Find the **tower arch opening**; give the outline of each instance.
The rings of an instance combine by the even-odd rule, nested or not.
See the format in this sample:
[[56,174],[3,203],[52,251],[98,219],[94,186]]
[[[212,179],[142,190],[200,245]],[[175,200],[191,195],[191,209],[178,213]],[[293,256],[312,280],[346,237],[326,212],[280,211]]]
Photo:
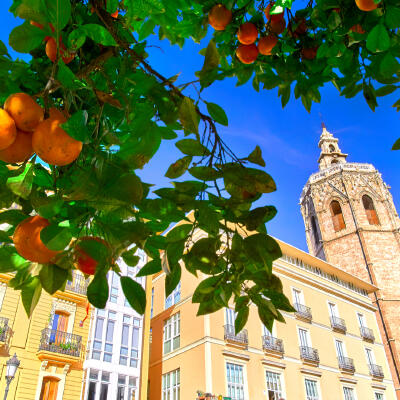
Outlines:
[[364,209],[366,213],[367,218],[370,225],[379,225],[379,222],[377,214],[374,205],[373,201],[371,197],[365,194],[362,197],[362,201]]
[[335,232],[337,232],[343,229],[346,227],[342,211],[340,204],[337,200],[333,200],[330,204],[330,208],[332,219],[333,225]]
[[335,148],[333,144],[330,144],[329,147],[329,152],[333,153],[334,151],[335,153]]
[[314,242],[314,243],[317,247],[320,243],[321,239],[317,225],[316,219],[315,215],[311,216],[311,227],[312,235]]

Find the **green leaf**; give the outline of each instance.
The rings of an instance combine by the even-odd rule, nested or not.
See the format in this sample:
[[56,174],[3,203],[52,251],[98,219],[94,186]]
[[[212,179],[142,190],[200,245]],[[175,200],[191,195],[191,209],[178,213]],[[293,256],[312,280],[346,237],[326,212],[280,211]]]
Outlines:
[[40,298],[42,288],[39,277],[35,276],[21,287],[21,297],[24,308],[26,312],[29,317],[31,316]]
[[64,204],[63,200],[57,197],[52,196],[47,198],[45,203],[38,207],[37,210],[39,214],[43,217],[48,219],[53,217],[58,214],[61,210]]
[[132,267],[136,266],[140,259],[140,257],[136,255],[135,256],[135,251],[130,250],[123,252],[121,256],[124,261],[127,265]]
[[144,314],[146,306],[146,295],[145,291],[142,286],[135,281],[128,277],[123,276],[120,280],[122,289],[125,296],[128,302],[135,311],[142,315]]
[[101,44],[105,46],[114,46],[117,44],[116,43],[112,36],[107,29],[100,25],[96,24],[87,24],[80,27],[90,39],[91,39],[95,42]]
[[82,47],[86,40],[86,31],[80,27],[71,32],[68,37],[68,47],[73,50],[75,51]]
[[378,105],[376,99],[375,91],[372,85],[364,83],[363,86],[363,90],[364,98],[366,99],[367,103],[373,112],[374,111],[375,111],[376,106]]
[[43,4],[42,0],[22,0],[15,10],[14,14],[22,19],[29,20],[39,23],[44,24],[47,22],[46,15],[46,10]]
[[105,272],[101,270],[101,271],[97,272],[94,277],[92,281],[89,285],[87,289],[87,297],[90,303],[97,308],[104,309],[106,305],[109,295],[109,289],[108,285],[107,276]]
[[106,3],[106,9],[109,14],[113,13],[118,9],[119,1],[117,0],[107,0]]
[[208,112],[213,119],[217,122],[225,126],[228,126],[228,119],[226,114],[222,107],[214,103],[208,102],[204,102],[206,103]]
[[171,270],[167,275],[166,273],[165,286],[165,296],[166,298],[171,294],[178,284],[181,278],[181,266],[177,263],[170,266]]
[[42,286],[45,291],[52,295],[58,290],[62,289],[63,286],[67,280],[68,276],[68,271],[59,267],[55,265],[43,265],[39,273],[40,282]]
[[37,48],[41,44],[43,40],[46,35],[44,31],[35,26],[32,25],[28,22],[26,22],[19,26],[18,26],[12,30],[9,36],[9,43],[12,48],[16,51],[22,53],[28,53]]
[[205,166],[197,166],[189,169],[189,173],[194,177],[202,181],[212,181],[220,178],[223,176],[222,171],[219,171],[211,167]]
[[88,143],[90,140],[90,133],[86,125],[87,125],[88,114],[86,110],[81,110],[74,113],[65,123],[61,124],[61,126],[71,137],[84,143]]
[[10,246],[0,246],[0,272],[3,273],[14,272],[23,268],[31,263],[19,255],[16,251],[14,247]]
[[166,240],[170,243],[179,241],[188,239],[187,238],[188,234],[192,231],[193,225],[189,223],[185,223],[175,227],[168,232],[166,236]]
[[197,220],[199,224],[200,229],[204,230],[212,236],[217,236],[219,232],[220,227],[219,220],[219,214],[212,209],[208,203],[202,203],[198,210]]
[[392,150],[400,150],[400,138],[396,140],[392,147]]
[[375,95],[378,97],[385,96],[394,92],[398,87],[395,85],[386,85],[381,87],[375,91]]
[[219,53],[216,47],[215,41],[211,40],[208,45],[205,52],[205,56],[204,63],[200,72],[199,73],[200,77],[202,77],[208,73],[210,71],[216,68],[218,68],[219,64],[219,60],[220,58]]
[[374,53],[376,52],[380,52],[388,50],[390,46],[390,38],[388,32],[383,24],[377,24],[369,33],[367,39],[366,46],[368,50]]
[[57,79],[62,85],[69,89],[76,89],[85,86],[78,79],[68,66],[66,66],[63,61],[61,57],[58,62],[58,66]]
[[274,319],[275,319],[274,316],[268,307],[258,305],[258,314],[261,321],[269,331],[272,331]]
[[254,164],[261,165],[259,166],[265,167],[265,162],[262,157],[262,153],[261,148],[257,145],[247,158],[248,161]]
[[391,29],[395,29],[400,27],[400,8],[388,6],[386,9],[385,18],[385,22],[388,28]]
[[129,173],[123,174],[113,181],[111,183],[108,187],[108,196],[123,202],[131,204],[139,204],[143,197],[143,187],[142,183],[140,179],[137,175],[133,173]]
[[181,152],[190,156],[208,156],[210,153],[208,149],[200,143],[200,141],[193,139],[183,139],[175,143],[176,146]]
[[274,218],[277,213],[276,207],[272,206],[266,206],[260,207],[254,209],[250,211],[248,215],[244,221],[247,229],[250,231],[256,230],[261,224],[264,224],[273,218]]
[[382,60],[380,64],[380,71],[383,75],[387,76],[391,76],[396,73],[400,70],[400,65],[395,57],[389,52],[387,53],[386,53]]
[[171,179],[175,179],[183,175],[187,170],[192,160],[192,156],[186,156],[176,161],[176,162],[170,165],[165,175],[167,177]]
[[6,223],[15,226],[17,225],[24,220],[29,217],[21,211],[17,210],[5,210],[0,212],[0,225],[4,223]]
[[281,98],[282,109],[283,108],[287,105],[287,104],[290,98],[291,89],[289,84],[285,84],[283,85],[279,85],[278,94]]
[[161,271],[162,270],[161,265],[161,260],[158,258],[150,261],[143,266],[140,270],[136,276],[139,277],[155,274]]
[[187,97],[184,97],[179,108],[179,113],[178,111],[180,121],[184,129],[191,133],[195,133],[198,137],[198,129],[200,118],[196,110],[193,100]]
[[41,230],[40,234],[40,238],[47,248],[54,251],[60,251],[64,250],[66,246],[71,242],[72,236],[70,229],[66,227],[63,227],[59,225],[51,224]]
[[49,20],[53,25],[58,34],[68,23],[71,16],[71,5],[70,0],[43,0],[46,8],[46,12]]
[[244,327],[245,326],[249,316],[249,308],[248,306],[240,309],[236,316],[235,321],[235,333],[238,334]]
[[32,190],[33,180],[33,164],[29,163],[25,165],[24,170],[19,175],[10,177],[7,180],[7,187],[14,193],[24,199],[28,198]]

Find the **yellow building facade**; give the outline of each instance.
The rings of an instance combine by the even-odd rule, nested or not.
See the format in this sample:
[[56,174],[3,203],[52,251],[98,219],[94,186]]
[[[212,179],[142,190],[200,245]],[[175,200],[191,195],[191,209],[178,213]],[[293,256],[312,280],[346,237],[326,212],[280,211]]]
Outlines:
[[284,292],[295,306],[297,313],[283,313],[287,324],[276,322],[272,332],[268,332],[259,319],[256,307],[251,307],[249,318],[245,329],[236,336],[234,330],[235,313],[232,308],[219,310],[211,315],[196,317],[198,305],[191,302],[192,295],[202,277],[197,278],[183,270],[181,284],[169,298],[165,300],[165,273],[160,273],[152,278],[152,309],[148,396],[149,400],[182,400],[209,399],[205,394],[220,395],[237,400],[395,400],[395,392],[375,314],[376,308],[368,296],[378,288],[366,282],[288,244],[278,241],[284,256],[274,262],[273,271],[282,280]]
[[72,281],[67,282],[65,292],[58,291],[52,296],[43,291],[39,301],[31,317],[27,317],[21,299],[20,292],[6,286],[13,274],[0,274],[0,363],[1,367],[0,386],[0,397],[4,396],[6,381],[6,361],[15,353],[20,361],[19,368],[9,388],[8,400],[77,400],[81,399],[83,373],[83,363],[86,353],[86,346],[89,327],[89,319],[82,323],[86,315],[86,293],[87,283],[80,273],[74,271]]

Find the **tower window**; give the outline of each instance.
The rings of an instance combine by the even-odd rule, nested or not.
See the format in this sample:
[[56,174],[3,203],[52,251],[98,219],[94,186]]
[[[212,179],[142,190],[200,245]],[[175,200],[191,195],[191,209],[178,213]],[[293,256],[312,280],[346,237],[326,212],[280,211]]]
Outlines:
[[331,161],[331,165],[338,164],[338,160],[336,159],[335,159]]
[[379,225],[379,221],[377,215],[374,205],[373,201],[370,196],[367,195],[363,195],[362,200],[363,204],[367,217],[368,221],[370,225]]
[[331,153],[335,152],[335,148],[334,145],[330,144],[329,146],[329,150]]
[[315,244],[318,245],[320,244],[320,240],[321,240],[317,226],[316,220],[315,216],[311,216],[311,224],[312,234],[314,241]]
[[332,218],[334,228],[335,232],[339,231],[345,228],[346,227],[343,216],[342,210],[340,205],[338,201],[335,200],[331,202],[330,207]]

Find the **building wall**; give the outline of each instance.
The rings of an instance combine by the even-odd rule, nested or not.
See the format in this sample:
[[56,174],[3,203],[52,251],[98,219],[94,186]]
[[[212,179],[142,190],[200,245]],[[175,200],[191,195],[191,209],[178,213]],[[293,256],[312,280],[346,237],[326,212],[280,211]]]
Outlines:
[[[198,283],[195,277],[183,270],[181,284],[181,301],[164,310],[164,285],[165,275],[161,273],[153,279],[154,296],[152,325],[152,338],[149,376],[150,400],[162,399],[162,375],[180,368],[180,398],[185,400],[196,399],[196,390],[217,394],[227,395],[226,362],[243,365],[245,378],[245,400],[263,400],[267,399],[266,370],[279,373],[284,387],[283,399],[305,399],[305,377],[318,381],[322,400],[334,400],[343,399],[343,385],[355,388],[357,399],[374,399],[374,390],[385,392],[385,400],[395,400],[395,393],[375,314],[375,308],[367,294],[376,288],[330,265],[281,242],[281,247],[289,257],[278,260],[274,265],[274,271],[282,280],[285,294],[292,300],[292,287],[303,291],[305,305],[312,307],[313,321],[309,323],[301,320],[289,313],[284,313],[286,324],[276,322],[272,335],[283,340],[284,348],[283,356],[264,351],[262,344],[263,327],[259,319],[256,307],[252,307],[246,327],[248,334],[248,348],[224,340],[225,309],[206,316],[196,317],[198,305],[191,303],[190,297]],[[165,320],[180,312],[180,348],[163,355],[163,329]],[[320,365],[306,365],[300,358],[298,327],[303,327],[309,331],[312,347],[319,350]],[[355,374],[345,373],[339,369],[335,345],[335,338],[344,342],[347,357],[354,358]],[[337,304],[339,316],[345,320],[347,327],[346,335],[333,331],[330,323],[328,301]],[[371,378],[364,347],[373,349],[376,364],[383,368],[384,379]],[[363,313],[367,325],[375,334],[375,343],[369,343],[361,338],[357,313]],[[337,277],[330,280],[308,270],[303,266],[306,262],[312,266]],[[356,291],[344,286],[349,282],[358,287]],[[298,262],[300,258],[304,261],[302,268]]]

